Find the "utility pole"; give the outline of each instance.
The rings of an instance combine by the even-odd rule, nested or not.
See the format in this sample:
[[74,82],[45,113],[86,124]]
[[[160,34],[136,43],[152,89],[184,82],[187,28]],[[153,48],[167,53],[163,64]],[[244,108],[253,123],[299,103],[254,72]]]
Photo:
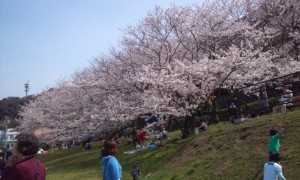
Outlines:
[[29,92],[29,79],[26,84],[25,82],[25,89],[26,95],[27,97],[27,93]]

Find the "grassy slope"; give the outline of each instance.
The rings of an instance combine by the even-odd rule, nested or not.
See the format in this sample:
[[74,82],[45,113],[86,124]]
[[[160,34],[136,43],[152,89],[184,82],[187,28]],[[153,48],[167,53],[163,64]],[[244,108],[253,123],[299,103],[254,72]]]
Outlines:
[[[281,140],[281,145],[283,172],[287,179],[297,179],[300,166],[300,110],[296,110],[285,114],[277,114],[276,116],[268,115],[261,117],[247,120],[239,125],[232,125],[227,122],[223,122],[216,125],[209,126],[209,130],[203,133],[181,140],[175,140],[179,136],[179,132],[172,133],[170,138],[165,146],[158,149],[148,150],[125,156],[122,152],[132,149],[131,145],[127,145],[125,141],[119,146],[119,153],[118,158],[123,166],[123,179],[131,179],[129,172],[133,163],[139,164],[142,174],[140,179],[225,179],[234,179],[253,180],[262,178],[264,162],[268,161],[267,145],[269,137],[269,129],[279,123],[283,124],[286,130]],[[94,144],[91,151],[83,151],[79,148],[68,150],[64,150],[46,155],[40,156],[40,158],[48,168],[47,175],[47,180],[82,179],[101,179],[100,160],[100,143]]]

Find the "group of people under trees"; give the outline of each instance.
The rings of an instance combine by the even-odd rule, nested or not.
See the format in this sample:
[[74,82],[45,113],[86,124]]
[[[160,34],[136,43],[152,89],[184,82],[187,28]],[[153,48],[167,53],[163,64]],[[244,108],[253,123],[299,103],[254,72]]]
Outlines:
[[146,144],[146,131],[142,129],[138,130],[136,129],[138,128],[134,127],[133,128],[131,135],[132,140],[134,148],[136,149],[140,149],[140,148],[144,149],[146,148],[150,148],[150,149],[162,146],[165,144],[165,139],[169,138],[168,137],[167,132],[164,126],[162,124],[159,129],[159,130],[158,134],[155,135],[147,145]]
[[[0,158],[1,166],[1,180],[23,180],[27,179],[40,180],[44,180],[46,176],[46,167],[37,159],[35,157],[39,149],[39,143],[37,137],[31,134],[21,134],[16,137],[16,142],[11,155],[5,164]],[[282,167],[280,163],[281,159],[281,156],[279,152],[280,146],[280,138],[284,131],[282,124],[278,124],[276,128],[270,129],[270,137],[268,146],[269,162],[264,164],[264,169],[263,180],[273,180],[277,179],[284,180],[286,179],[282,172]],[[117,153],[117,143],[113,140],[105,140],[103,149],[102,150],[101,160],[103,177],[104,180],[120,180],[122,177],[122,167],[116,157]],[[137,144],[145,148],[145,140],[146,132],[143,130],[138,130],[134,127],[131,135],[133,142],[135,148]],[[160,127],[158,142],[153,142],[148,145],[163,145],[163,139],[168,138],[164,126]],[[285,104],[291,100],[292,96],[292,92],[284,87],[284,92],[285,92],[279,100],[280,105]],[[137,165],[133,165],[131,172],[132,178],[136,180],[141,173]],[[203,131],[207,130],[207,125],[205,121],[201,121],[198,130]],[[87,150],[91,148],[90,144],[86,143],[83,149]]]
[[168,138],[168,135],[166,130],[164,126],[162,126],[164,125],[160,126],[159,131],[159,133],[155,136],[153,138],[149,144],[148,144],[147,148],[151,149],[153,148],[160,147],[164,145],[165,145],[166,141],[164,140]]
[[[102,166],[103,179],[106,180],[120,180],[122,177],[122,167],[119,162],[116,158],[117,152],[117,144],[113,139],[109,139],[104,141],[104,147],[102,150],[101,162]],[[145,147],[145,139],[146,133],[143,129],[139,130],[138,131],[136,127],[133,127],[131,134],[132,141],[135,149],[137,145],[137,144],[143,147]],[[155,148],[160,146],[164,144],[164,139],[168,138],[167,132],[164,126],[162,125],[159,129],[159,133],[157,137],[151,140],[152,141],[148,144],[147,148]],[[137,180],[139,175],[141,174],[140,170],[136,164],[134,164],[130,173],[133,179],[133,180]],[[207,125],[205,121],[201,121],[199,128],[198,126],[199,131],[203,131],[207,130]]]
[[[44,180],[46,176],[46,167],[37,159],[35,157],[39,149],[39,143],[37,137],[31,134],[21,134],[16,137],[16,142],[12,152],[12,155],[8,157],[7,164],[1,163],[1,180],[24,180],[22,179]],[[270,137],[268,146],[269,162],[264,164],[264,169],[263,180],[276,180],[274,179],[286,180],[282,172],[282,167],[280,163],[281,157],[279,152],[280,146],[280,138],[284,130],[281,124],[278,124],[277,127],[270,130]],[[122,177],[122,167],[116,157],[117,153],[117,143],[113,140],[105,140],[103,149],[102,150],[101,160],[103,176],[103,180],[120,180]],[[131,135],[133,142],[135,148],[137,144],[145,148],[145,140],[146,132],[143,130],[138,130],[134,127]],[[152,141],[149,145],[153,145],[158,146],[164,144],[163,139],[167,138],[167,134],[164,125],[160,127],[158,142],[152,140]],[[279,98],[280,105],[285,104],[291,100],[292,96],[292,92],[284,87],[283,89],[284,93],[280,99]],[[137,165],[133,165],[131,172],[132,178],[136,180],[141,173]],[[207,125],[205,121],[201,121],[197,131],[203,131],[207,130]],[[91,148],[90,144],[86,143],[83,149],[87,150]],[[2,162],[1,158],[0,162]]]
[[136,126],[135,128],[134,126],[131,134],[132,140],[134,147],[135,149],[137,146],[138,143],[141,147],[144,147],[146,132],[143,130],[137,130]]
[[[284,129],[281,124],[278,124],[277,128],[272,128],[270,131],[270,137],[268,146],[269,162],[265,163],[264,166],[264,170],[263,179],[266,180],[275,180],[279,178],[281,180],[286,180],[282,172],[282,167],[280,164],[281,157],[279,153],[280,145],[280,138],[284,130]],[[117,153],[116,142],[112,140],[106,140],[104,143],[104,148],[102,151],[102,160],[101,158],[102,165],[103,179],[105,180],[109,180],[113,179],[116,180],[120,180],[122,175],[122,168],[115,156]],[[131,174],[134,180],[138,179],[137,178],[140,174],[140,172],[137,165],[133,165],[133,167],[131,171]]]
[[[21,134],[16,137],[16,141],[17,140],[13,149],[13,154],[10,156],[8,158],[5,169],[1,173],[1,180],[23,180],[27,179],[38,180],[45,180],[46,174],[46,168],[35,156],[39,148],[39,143],[37,137],[31,134]],[[280,138],[283,133],[284,129],[281,124],[278,124],[276,128],[272,128],[270,131],[270,137],[268,147],[269,158],[269,162],[264,164],[264,180],[274,180],[278,178],[281,180],[286,180],[282,172],[282,167],[280,164],[281,157],[279,153],[280,145]],[[105,180],[122,180],[122,167],[116,157],[117,153],[117,143],[113,140],[108,139],[104,141],[104,145],[102,150],[101,159],[103,178]],[[132,178],[136,180],[140,173],[139,169],[137,165],[133,165],[131,172]],[[164,129],[162,127],[162,134]]]
[[[277,128],[272,128],[270,131],[270,136],[268,148],[269,156],[269,162],[264,164],[264,169],[263,180],[275,180],[279,178],[281,180],[286,180],[282,172],[282,167],[280,164],[281,159],[281,155],[279,154],[280,142],[279,140],[284,130],[280,123]],[[122,169],[121,165],[115,157],[117,153],[116,146],[116,142],[112,140],[106,140],[104,143],[104,148],[102,151],[102,158],[101,160],[102,164],[103,178],[104,180],[113,179],[121,179]],[[136,148],[137,144],[142,145],[140,146],[145,147],[145,138],[146,132],[142,130],[137,130],[135,126],[131,134],[134,147]],[[153,139],[147,147],[156,147],[163,144],[163,139],[167,138],[167,134],[163,125],[160,129],[159,137],[157,139]],[[283,89],[283,93],[279,100],[280,106],[281,106],[291,101],[292,97],[292,92],[284,86]],[[196,134],[203,131],[207,131],[207,123],[203,120],[200,121],[200,126],[196,128]],[[133,180],[136,180],[140,173],[137,165],[133,165],[131,173]]]

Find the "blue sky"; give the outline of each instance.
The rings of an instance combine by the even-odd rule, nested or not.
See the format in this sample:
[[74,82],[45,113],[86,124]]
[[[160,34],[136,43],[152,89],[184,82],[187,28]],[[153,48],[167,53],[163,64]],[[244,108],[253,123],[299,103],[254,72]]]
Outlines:
[[156,4],[166,9],[172,4],[179,6],[196,4],[202,4],[204,0],[96,0],[0,0],[0,100],[6,97],[13,96],[21,97],[25,96],[24,85],[28,80],[30,85],[29,94],[37,94],[56,84],[59,79],[68,78],[76,71],[88,66],[92,59],[102,54],[107,54],[111,46],[116,45],[122,35],[120,29],[124,28],[128,25],[135,25],[140,20],[146,16],[149,10],[153,9]]

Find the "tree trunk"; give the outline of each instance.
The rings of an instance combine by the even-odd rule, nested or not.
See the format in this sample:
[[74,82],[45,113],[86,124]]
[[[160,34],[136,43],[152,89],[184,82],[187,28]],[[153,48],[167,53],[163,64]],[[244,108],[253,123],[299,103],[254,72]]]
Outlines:
[[178,119],[174,118],[174,121],[180,130],[183,136],[184,132],[184,129],[180,122],[179,123]]
[[214,99],[212,99],[212,107],[211,105],[212,111],[212,121],[215,123],[219,123],[219,118],[218,114],[216,110],[216,104]]
[[184,121],[184,125],[182,133],[182,138],[187,138],[190,134],[192,130],[194,127],[194,118],[195,120],[194,116],[187,116]]

